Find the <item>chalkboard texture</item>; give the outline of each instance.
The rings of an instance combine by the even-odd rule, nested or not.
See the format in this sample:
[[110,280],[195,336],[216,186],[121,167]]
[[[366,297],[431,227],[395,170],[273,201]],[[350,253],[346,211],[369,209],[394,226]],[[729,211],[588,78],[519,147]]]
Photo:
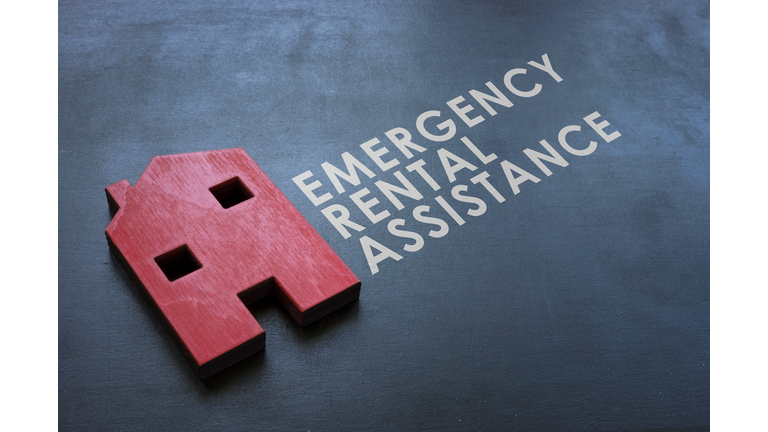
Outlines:
[[[146,1],[79,2],[59,1],[59,303],[58,390],[60,430],[318,430],[709,431],[709,4],[705,1],[258,2]],[[207,379],[200,381],[108,246],[105,230],[112,218],[103,188],[125,179],[134,185],[154,156],[242,147],[362,282],[359,299],[302,329],[271,296],[248,307],[266,333],[266,349]]]

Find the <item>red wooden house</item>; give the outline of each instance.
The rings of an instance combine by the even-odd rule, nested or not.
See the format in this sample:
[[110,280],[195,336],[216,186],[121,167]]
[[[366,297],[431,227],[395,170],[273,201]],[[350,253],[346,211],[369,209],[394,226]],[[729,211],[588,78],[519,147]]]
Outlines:
[[105,231],[110,247],[163,322],[199,377],[203,379],[264,348],[265,332],[245,306],[273,292],[298,324],[303,327],[359,297],[360,281],[242,148],[206,152],[154,157],[134,187],[125,179],[106,188],[107,199],[115,216]]

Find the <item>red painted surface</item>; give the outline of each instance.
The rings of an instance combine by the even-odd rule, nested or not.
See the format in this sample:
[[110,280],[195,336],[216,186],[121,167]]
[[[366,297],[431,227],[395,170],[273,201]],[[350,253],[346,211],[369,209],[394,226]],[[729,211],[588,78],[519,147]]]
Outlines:
[[[105,231],[110,247],[161,318],[198,375],[205,378],[264,348],[264,331],[247,309],[247,304],[274,293],[298,324],[304,326],[359,297],[360,281],[290,202],[241,148],[206,152],[154,157],[134,187],[124,180],[106,188],[109,205],[117,213]],[[252,197],[225,209],[210,189],[237,177]],[[169,260],[163,256],[183,246],[194,256],[186,270],[195,270],[171,281],[158,264]]]

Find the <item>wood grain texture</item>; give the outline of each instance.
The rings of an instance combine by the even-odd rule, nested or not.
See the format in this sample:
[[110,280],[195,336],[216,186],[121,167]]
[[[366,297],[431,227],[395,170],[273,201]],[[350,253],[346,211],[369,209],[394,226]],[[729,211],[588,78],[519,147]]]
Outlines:
[[[241,148],[155,157],[133,188],[125,179],[106,188],[108,203],[117,212],[105,231],[110,247],[161,318],[197,374],[203,379],[264,348],[265,332],[247,309],[246,305],[274,293],[299,326],[305,326],[359,297],[360,281],[280,191]],[[220,193],[223,189],[226,195],[223,204]]]

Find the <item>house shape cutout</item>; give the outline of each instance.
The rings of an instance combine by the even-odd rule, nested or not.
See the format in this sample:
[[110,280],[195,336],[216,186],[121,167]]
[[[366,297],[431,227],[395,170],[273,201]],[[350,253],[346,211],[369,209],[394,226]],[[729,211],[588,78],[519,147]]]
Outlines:
[[273,293],[300,326],[305,326],[359,297],[360,281],[242,148],[154,157],[134,187],[125,179],[106,188],[108,202],[114,215],[106,230],[109,246],[165,326],[199,377],[204,379],[264,348],[265,332],[245,306]]

